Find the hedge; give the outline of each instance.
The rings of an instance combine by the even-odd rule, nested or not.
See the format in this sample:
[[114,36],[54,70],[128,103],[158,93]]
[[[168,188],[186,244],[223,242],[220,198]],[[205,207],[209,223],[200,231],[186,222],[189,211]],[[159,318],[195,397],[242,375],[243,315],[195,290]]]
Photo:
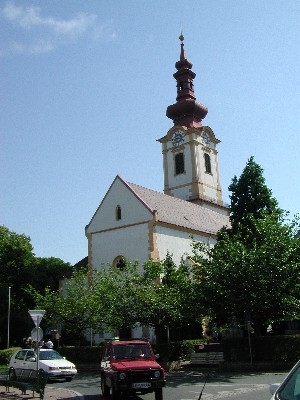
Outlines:
[[250,336],[250,341],[248,337],[229,339],[223,341],[224,360],[233,362],[238,361],[246,362],[250,360],[250,349],[251,347],[252,360],[259,362],[297,362],[300,358],[300,335],[285,335],[275,336],[269,335],[271,336]]
[[[300,358],[300,335],[274,336],[250,336],[250,344],[248,337],[229,339],[222,340],[222,346],[225,362],[250,362],[250,346],[251,344],[252,362],[297,362]],[[155,352],[160,355],[159,359],[161,362],[190,360],[191,353],[194,351],[196,346],[203,343],[203,339],[197,340],[189,340],[173,342],[166,344],[161,344],[153,345]],[[90,347],[90,346],[83,347],[65,346],[57,349],[60,354],[76,364],[100,364],[101,356],[103,345]],[[4,350],[0,350],[0,365],[7,365],[13,352],[20,348],[11,348]]]

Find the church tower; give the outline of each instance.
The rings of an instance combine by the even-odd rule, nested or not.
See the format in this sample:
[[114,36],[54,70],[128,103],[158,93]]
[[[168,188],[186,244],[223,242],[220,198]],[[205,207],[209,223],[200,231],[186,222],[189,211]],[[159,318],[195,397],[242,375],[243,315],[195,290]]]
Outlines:
[[181,42],[180,60],[176,62],[175,66],[177,70],[173,75],[177,83],[177,92],[176,103],[167,107],[166,116],[173,120],[174,125],[167,133],[167,135],[159,140],[162,145],[164,176],[164,193],[175,197],[201,205],[219,212],[227,214],[228,212],[227,208],[223,205],[219,171],[217,146],[220,141],[215,136],[211,128],[207,126],[202,126],[202,121],[205,117],[208,111],[207,107],[197,101],[194,92],[194,79],[196,75],[192,70],[192,64],[187,58],[185,52],[183,34],[179,38]]

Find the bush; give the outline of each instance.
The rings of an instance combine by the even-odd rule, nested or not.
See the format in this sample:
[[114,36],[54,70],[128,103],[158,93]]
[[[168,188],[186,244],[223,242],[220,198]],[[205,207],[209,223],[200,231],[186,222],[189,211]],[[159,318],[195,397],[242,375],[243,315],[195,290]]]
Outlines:
[[[294,363],[300,359],[300,335],[274,336],[251,336],[252,362],[289,362]],[[196,347],[200,345],[205,344],[202,338],[197,340],[186,340],[154,345],[153,346],[155,353],[159,354],[159,361],[164,362],[190,360],[192,351],[193,353]],[[96,346],[87,346],[83,347],[67,346],[60,347],[56,350],[62,355],[76,364],[100,364],[103,344]],[[250,356],[249,337],[240,337],[242,338],[224,339],[221,344],[223,349],[225,362],[250,362]],[[4,350],[0,350],[0,365],[8,365],[11,355],[20,348],[11,348]],[[209,347],[213,350],[214,345],[211,344],[204,347]]]
[[[250,337],[252,359],[253,361],[280,362],[297,362],[300,358],[300,335],[281,335],[279,336],[256,336]],[[242,338],[226,339],[222,342],[223,344],[224,357],[225,361],[231,361],[250,362],[250,346],[248,337],[244,337]]]
[[159,354],[159,361],[165,362],[182,360],[180,361],[190,360],[192,351],[193,352],[196,345],[204,344],[204,339],[192,340],[186,340],[166,343],[164,344],[152,345],[156,353]]
[[14,347],[16,348],[12,348],[1,350],[0,351],[0,365],[8,365],[11,357],[14,352],[20,349],[20,347]]
[[87,363],[94,364],[100,364],[101,357],[103,345],[97,346],[82,346],[78,347],[70,346],[66,346],[60,347],[56,350],[63,356],[67,359],[75,364]]

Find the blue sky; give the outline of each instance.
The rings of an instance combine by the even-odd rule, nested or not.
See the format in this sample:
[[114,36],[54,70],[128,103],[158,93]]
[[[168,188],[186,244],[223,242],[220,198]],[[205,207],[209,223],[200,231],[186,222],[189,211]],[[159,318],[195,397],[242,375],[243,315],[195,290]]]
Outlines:
[[197,99],[210,109],[202,124],[210,126],[219,140],[219,163],[224,201],[229,202],[228,187],[234,175],[239,176],[251,155],[263,169],[267,184],[282,208],[293,214],[300,212],[299,166],[300,106],[300,2],[296,0],[156,0],[74,1],[67,0],[25,1],[1,1],[0,6],[0,44],[1,82],[0,133],[1,139],[0,162],[1,173],[0,222],[11,230],[30,236],[35,254],[41,257],[57,257],[73,264],[87,255],[87,241],[84,230],[116,175],[129,181],[163,192],[163,176],[161,146],[157,141],[172,127],[172,121],[165,116],[166,107],[175,102],[176,88],[173,76],[180,51],[179,35],[183,28],[186,53],[197,75],[194,82]]

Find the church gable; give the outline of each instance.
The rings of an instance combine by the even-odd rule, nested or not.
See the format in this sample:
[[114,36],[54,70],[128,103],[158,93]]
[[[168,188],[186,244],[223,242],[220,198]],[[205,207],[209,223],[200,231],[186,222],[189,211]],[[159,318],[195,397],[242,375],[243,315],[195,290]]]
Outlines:
[[117,176],[110,187],[106,194],[87,227],[86,228],[86,234],[119,228],[126,226],[138,224],[146,222],[152,219],[153,216],[151,211],[132,191],[125,181],[121,177]]

